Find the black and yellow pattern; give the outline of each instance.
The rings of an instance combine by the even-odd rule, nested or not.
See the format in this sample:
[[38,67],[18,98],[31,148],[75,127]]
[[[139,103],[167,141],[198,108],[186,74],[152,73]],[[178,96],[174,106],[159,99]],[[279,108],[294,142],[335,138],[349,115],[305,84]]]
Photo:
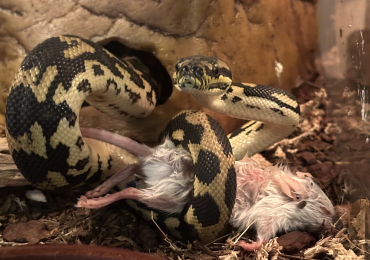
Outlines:
[[233,117],[250,120],[254,120],[247,123],[229,136],[233,149],[233,153],[236,160],[240,160],[247,154],[250,156],[264,149],[292,133],[299,122],[300,108],[298,103],[293,95],[281,89],[268,86],[245,83],[236,83],[232,82],[232,75],[230,70],[226,63],[214,57],[195,56],[191,56],[179,60],[176,66],[176,71],[173,76],[175,86],[178,90],[189,93],[203,106],[215,111],[229,115]]
[[102,112],[118,118],[127,117],[146,117],[156,105],[156,89],[150,78],[127,62],[119,60],[99,45],[90,41],[74,36],[62,36],[48,39],[33,49],[24,60],[18,73],[15,78],[7,101],[6,114],[7,138],[10,150],[17,166],[28,181],[42,189],[53,189],[65,187],[72,187],[87,182],[96,182],[101,180],[105,170],[109,168],[111,163],[109,156],[103,157],[83,141],[79,126],[79,113],[83,101],[87,101]]
[[193,159],[195,176],[193,195],[190,202],[178,218],[184,221],[178,222],[180,234],[188,235],[187,239],[191,240],[198,239],[203,242],[207,243],[217,238],[227,225],[235,201],[236,191],[236,175],[234,166],[235,162],[230,143],[225,133],[220,125],[211,117],[199,111],[183,111],[173,118],[164,131],[164,135],[169,137],[173,141],[175,145],[182,147],[190,153]]
[[194,163],[195,181],[194,179],[192,198],[180,214],[170,214],[159,211],[155,209],[149,209],[144,204],[132,201],[127,201],[128,205],[140,213],[145,219],[149,221],[153,218],[163,229],[182,241],[191,241],[198,240],[204,243],[208,243],[218,238],[226,231],[229,220],[236,198],[236,174],[234,166],[235,162],[230,143],[226,134],[218,122],[208,115],[202,112],[186,110],[179,113],[171,119],[163,133],[160,141],[169,138],[176,146],[181,147],[190,153]]
[[[8,98],[6,118],[8,144],[16,165],[25,177],[38,188],[51,190],[74,187],[83,184],[100,182],[113,174],[112,166],[115,162],[108,153],[97,150],[82,138],[79,126],[79,112],[82,104],[85,100],[102,112],[118,118],[126,117],[130,118],[147,116],[153,109],[160,91],[153,80],[132,63],[119,60],[99,45],[79,37],[71,36],[62,36],[48,39],[32,50],[22,63],[21,68],[15,78]],[[217,238],[227,224],[235,201],[236,185],[236,177],[231,146],[226,135],[216,121],[203,113],[187,111],[176,116],[167,127],[164,133],[177,145],[181,146],[191,154],[195,165],[195,179],[192,199],[181,214],[171,216],[158,212],[154,215],[157,221],[174,235],[187,241],[198,239],[205,243]],[[142,207],[140,210],[148,215],[150,211]]]
[[[18,73],[15,78],[8,98],[6,117],[8,144],[16,165],[27,180],[40,189],[56,189],[73,187],[87,183],[95,183],[104,180],[114,173],[114,161],[109,153],[99,151],[82,138],[79,126],[79,112],[82,104],[85,100],[102,112],[118,118],[139,118],[147,116],[156,105],[160,89],[155,81],[133,62],[119,60],[99,45],[76,36],[62,36],[48,39],[34,48],[24,60]],[[194,190],[192,198],[179,215],[167,215],[160,212],[154,212],[154,219],[175,236],[187,241],[198,239],[205,244],[217,238],[227,225],[235,201],[236,187],[236,176],[234,166],[234,156],[239,159],[243,157],[247,151],[250,155],[279,140],[293,131],[299,120],[299,107],[294,97],[284,91],[270,87],[251,84],[232,83],[230,70],[225,62],[213,57],[193,56],[180,60],[176,66],[177,71],[174,75],[175,86],[180,90],[189,92],[206,107],[237,117],[263,121],[260,122],[251,121],[230,136],[230,141],[219,124],[213,119],[202,112],[192,111],[181,112],[171,120],[164,132],[176,145],[184,148],[191,154],[195,168]],[[150,211],[141,206],[138,210],[150,217]]]

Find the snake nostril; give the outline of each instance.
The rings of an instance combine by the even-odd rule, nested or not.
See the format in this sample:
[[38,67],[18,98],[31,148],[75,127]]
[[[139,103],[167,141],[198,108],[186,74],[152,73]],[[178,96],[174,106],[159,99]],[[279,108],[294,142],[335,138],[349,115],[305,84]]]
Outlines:
[[184,67],[183,65],[183,68],[181,70],[182,73],[188,73],[190,71],[189,67],[185,65]]

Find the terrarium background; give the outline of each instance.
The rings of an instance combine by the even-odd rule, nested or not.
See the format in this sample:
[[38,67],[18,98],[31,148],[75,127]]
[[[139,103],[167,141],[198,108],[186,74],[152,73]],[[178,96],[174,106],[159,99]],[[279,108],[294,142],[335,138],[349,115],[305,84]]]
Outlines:
[[[154,54],[167,70],[170,76],[174,73],[174,65],[179,58],[197,54],[217,56],[227,62],[232,70],[234,80],[238,82],[252,82],[280,87],[291,91],[300,79],[309,80],[314,72],[314,64],[318,37],[317,20],[317,1],[287,0],[280,1],[270,0],[253,0],[231,1],[226,0],[184,1],[163,0],[159,1],[146,0],[132,1],[128,0],[120,1],[89,1],[85,0],[77,1],[68,0],[62,1],[43,1],[1,0],[0,5],[0,88],[2,97],[0,101],[0,124],[4,124],[5,101],[7,92],[24,56],[39,43],[48,37],[64,34],[78,35],[105,44],[114,40],[127,46]],[[122,124],[119,128],[125,128],[125,134],[146,141],[156,140],[159,133],[170,118],[180,110],[201,107],[187,95],[175,90],[166,104],[160,107],[144,122],[145,126],[130,127]],[[240,121],[210,112],[214,116],[219,119],[228,132],[240,124]],[[149,127],[155,130],[142,136],[140,129]]]
[[[307,131],[307,138],[300,138],[296,144],[286,142],[265,152],[264,156],[272,162],[282,161],[291,165],[293,169],[310,171],[336,205],[369,197],[369,184],[370,152],[368,139],[370,132],[368,120],[370,47],[370,0],[323,0],[319,1],[299,0],[249,0],[231,1],[227,0],[181,1],[162,0],[114,1],[41,1],[0,0],[0,130],[4,128],[5,99],[13,78],[27,52],[48,37],[64,34],[74,34],[105,44],[112,41],[117,41],[129,47],[149,52],[156,56],[171,76],[174,71],[174,65],[180,57],[197,54],[218,56],[230,65],[235,81],[267,84],[295,92],[301,102],[304,113],[295,137]],[[44,228],[45,223],[54,243],[87,243],[134,248],[145,233],[144,246],[150,241],[157,244],[156,232],[149,228],[149,224],[133,218],[132,213],[122,208],[107,207],[92,214],[72,207],[76,196],[66,198],[47,194],[49,202],[47,210],[66,205],[67,209],[62,212],[51,212],[44,223],[37,223]],[[175,90],[166,104],[160,106],[147,119],[128,125],[123,122],[101,120],[98,113],[92,109],[83,112],[82,124],[120,130],[124,134],[146,142],[155,141],[168,120],[181,109],[202,108],[187,95]],[[20,215],[0,216],[0,220],[9,225],[17,222],[28,223],[44,214],[45,209],[28,200],[29,206]],[[11,192],[5,188],[1,189],[2,209],[9,203],[8,213],[24,202],[24,190],[11,187]],[[0,138],[0,150],[4,159],[0,166],[12,173],[18,172],[6,150],[5,138]],[[228,131],[240,125],[240,121],[212,113]],[[369,212],[368,201],[357,201],[354,207]],[[361,235],[365,234],[365,216],[359,219]],[[350,208],[353,204],[344,204],[342,208]],[[137,240],[126,240],[130,235]],[[99,229],[91,228],[100,225]]]

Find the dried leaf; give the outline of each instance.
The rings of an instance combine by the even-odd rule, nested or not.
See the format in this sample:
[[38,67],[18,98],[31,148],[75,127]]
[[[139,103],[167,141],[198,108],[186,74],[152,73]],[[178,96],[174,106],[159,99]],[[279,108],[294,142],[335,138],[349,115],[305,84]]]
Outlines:
[[33,220],[30,221],[25,223],[23,223],[11,224],[6,227],[3,233],[3,236],[7,241],[12,242],[26,243],[31,244],[35,244],[41,240],[41,239],[48,238],[50,235],[49,231],[47,231],[46,226],[41,222]]

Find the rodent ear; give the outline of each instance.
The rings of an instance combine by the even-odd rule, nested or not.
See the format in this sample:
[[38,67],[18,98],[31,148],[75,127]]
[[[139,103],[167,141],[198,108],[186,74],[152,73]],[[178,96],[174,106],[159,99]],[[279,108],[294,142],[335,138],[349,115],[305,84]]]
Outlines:
[[296,201],[304,199],[308,196],[307,192],[302,184],[298,181],[294,179],[286,173],[282,171],[281,172],[275,175],[274,174],[274,178],[277,183],[280,187],[284,194]]

